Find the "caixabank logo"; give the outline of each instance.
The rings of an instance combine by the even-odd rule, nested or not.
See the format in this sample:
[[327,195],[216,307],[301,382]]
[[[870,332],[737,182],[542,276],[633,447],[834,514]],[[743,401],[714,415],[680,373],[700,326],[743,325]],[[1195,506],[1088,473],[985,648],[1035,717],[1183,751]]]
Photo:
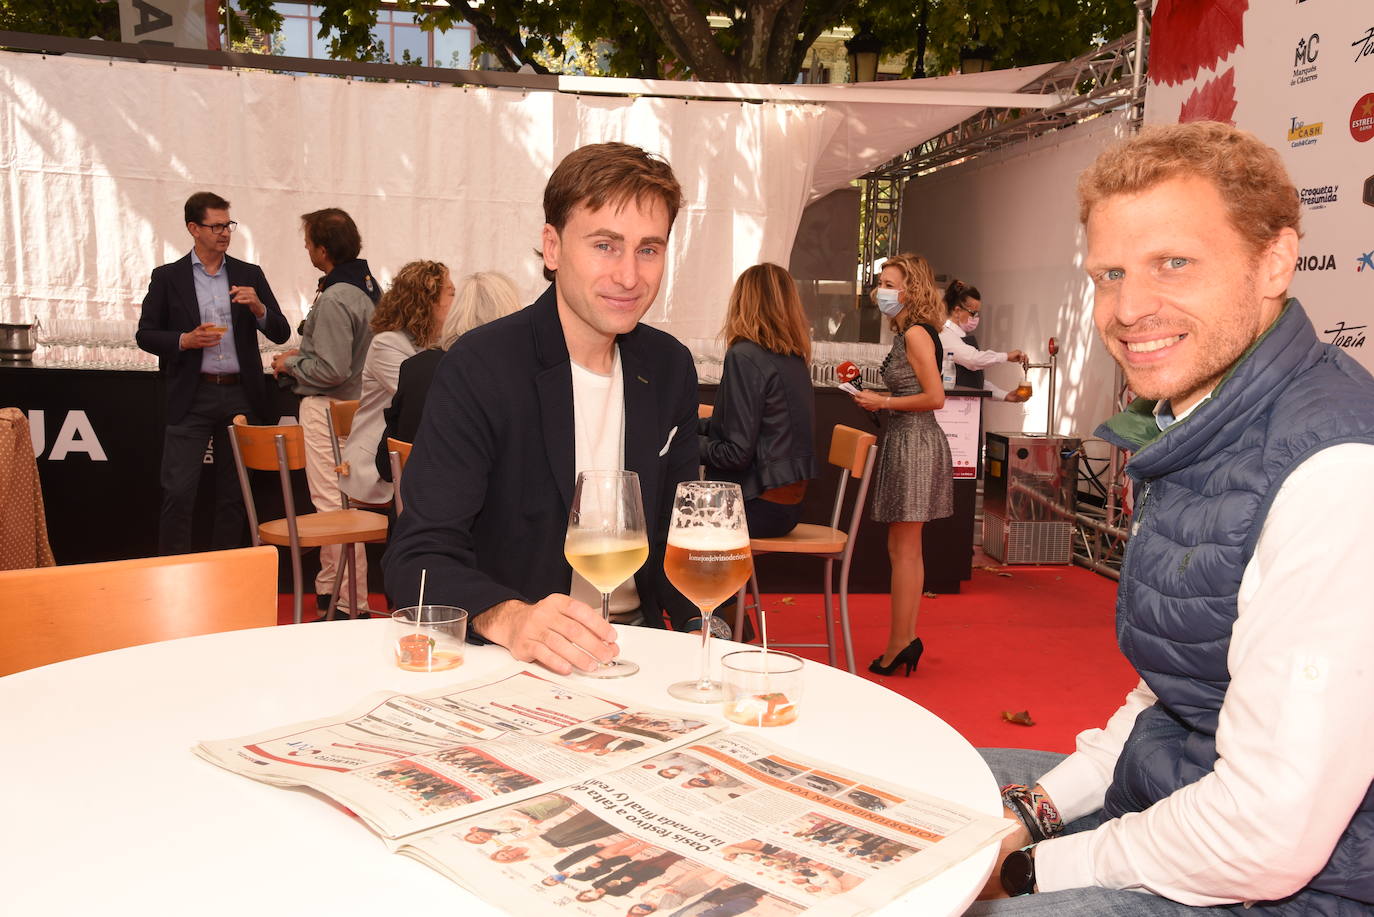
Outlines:
[[1295,49],[1292,76],[1290,80],[1290,86],[1296,86],[1316,80],[1319,76],[1317,63],[1320,51],[1320,35],[1316,32],[1308,36],[1298,39]]
[[1304,122],[1297,117],[1291,117],[1287,137],[1291,148],[1298,148],[1315,144],[1322,135],[1324,126],[1324,122],[1308,123]]
[[1321,210],[1338,202],[1339,185],[1326,185],[1324,186],[1299,189],[1301,206],[1309,210]]
[[1358,142],[1365,142],[1374,137],[1374,91],[1363,95],[1355,104],[1351,112],[1350,125],[1351,136]]
[[1364,253],[1357,258],[1357,272],[1363,273],[1368,270],[1374,275],[1374,251]]

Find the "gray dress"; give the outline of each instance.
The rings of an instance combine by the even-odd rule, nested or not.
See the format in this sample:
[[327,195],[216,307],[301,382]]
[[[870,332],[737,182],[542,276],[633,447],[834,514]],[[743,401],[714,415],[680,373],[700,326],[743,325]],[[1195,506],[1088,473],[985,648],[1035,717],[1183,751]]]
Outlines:
[[[946,517],[953,514],[952,461],[947,438],[930,411],[890,411],[879,453],[871,517],[876,522],[925,521]],[[894,397],[918,394],[923,390],[906,355],[904,335],[898,335],[883,365],[882,374],[885,385]]]

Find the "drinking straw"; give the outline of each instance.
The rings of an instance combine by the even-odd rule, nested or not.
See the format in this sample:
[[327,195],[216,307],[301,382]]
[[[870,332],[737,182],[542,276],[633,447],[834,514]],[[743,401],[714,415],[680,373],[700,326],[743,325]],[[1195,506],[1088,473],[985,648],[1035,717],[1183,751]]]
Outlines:
[[[427,568],[422,568],[417,608],[416,607],[415,627],[417,635],[421,633],[421,624],[423,615],[425,583],[427,572]],[[426,669],[431,671],[433,662],[432,655],[432,641],[426,641]]]

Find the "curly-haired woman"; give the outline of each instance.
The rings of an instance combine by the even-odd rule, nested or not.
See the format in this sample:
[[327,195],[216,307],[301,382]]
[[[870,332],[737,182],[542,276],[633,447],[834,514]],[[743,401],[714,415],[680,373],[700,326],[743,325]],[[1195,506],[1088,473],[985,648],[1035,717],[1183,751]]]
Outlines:
[[455,296],[455,286],[445,265],[434,261],[421,260],[408,263],[397,274],[390,287],[382,296],[370,321],[374,335],[363,369],[360,403],[342,454],[347,472],[341,479],[341,488],[351,499],[370,504],[386,504],[392,497],[392,483],[380,479],[374,458],[384,429],[384,411],[390,405],[395,392],[401,363],[436,341]]

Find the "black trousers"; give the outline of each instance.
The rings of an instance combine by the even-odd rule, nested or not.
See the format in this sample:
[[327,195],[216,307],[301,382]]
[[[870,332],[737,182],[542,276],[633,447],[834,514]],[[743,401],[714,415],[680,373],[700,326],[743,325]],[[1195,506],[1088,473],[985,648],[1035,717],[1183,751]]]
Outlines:
[[200,380],[190,409],[178,423],[168,425],[165,431],[160,478],[162,494],[159,534],[159,553],[166,555],[188,553],[193,550],[192,521],[207,445],[213,440],[213,456],[215,499],[211,547],[215,550],[245,546],[248,542],[245,533],[246,519],[227,428],[236,414],[246,414],[251,421],[254,415],[240,384],[219,385]]

